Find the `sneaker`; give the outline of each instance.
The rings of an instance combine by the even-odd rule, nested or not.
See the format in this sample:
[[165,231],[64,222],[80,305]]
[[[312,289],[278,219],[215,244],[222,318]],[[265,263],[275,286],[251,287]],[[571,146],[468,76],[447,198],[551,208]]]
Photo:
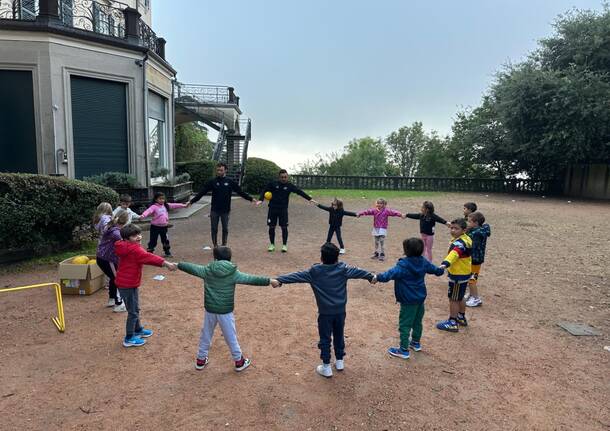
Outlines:
[[327,378],[331,378],[333,374],[332,371],[330,364],[321,364],[316,367],[316,372],[320,375]]
[[466,306],[471,307],[477,307],[482,305],[482,300],[478,297],[470,296],[466,302]]
[[208,363],[209,362],[207,357],[206,357],[202,359],[198,358],[196,359],[196,363],[195,367],[197,370],[201,370],[205,368],[205,367]]
[[461,316],[458,315],[457,320],[458,325],[466,327],[467,325],[468,327],[468,323],[466,318],[465,315]]
[[448,319],[439,322],[436,324],[436,328],[440,330],[451,332],[458,332],[459,330],[457,321],[452,319]]
[[126,347],[138,347],[143,345],[147,342],[144,340],[134,335],[130,338],[125,338],[123,342],[123,346]]
[[121,303],[121,304],[114,306],[113,311],[114,312],[127,312],[126,307],[124,303]]
[[403,359],[409,359],[410,357],[410,353],[408,349],[404,349],[401,347],[391,347],[386,351],[392,356],[397,357]]
[[343,371],[345,367],[343,359],[337,359],[335,363],[335,369],[338,371]]
[[379,254],[378,252],[374,252],[374,253],[371,257],[371,259],[379,259]]
[[270,244],[268,248],[268,252],[274,252],[275,250],[275,246],[274,244]]
[[467,292],[464,294],[464,298],[462,298],[466,301],[470,298],[470,294],[471,293]]
[[113,298],[109,298],[109,299],[106,306],[109,307],[113,307],[117,304],[115,304],[115,299]]
[[235,371],[238,372],[242,371],[249,367],[251,363],[250,359],[246,358],[242,356],[240,360],[235,361]]
[[174,256],[170,253],[165,253],[164,256],[166,258],[173,258]]
[[147,338],[153,335],[154,332],[152,330],[143,328],[141,330],[135,333],[136,336],[142,338]]
[[347,251],[343,248],[341,248],[339,252],[339,254],[345,254],[346,252]]
[[282,254],[283,253],[286,253],[288,250],[287,245],[283,245],[281,249]]
[[418,352],[422,350],[421,344],[420,343],[415,341],[411,341],[409,345],[409,349],[410,348],[416,352]]
[[379,256],[378,260],[381,261],[385,261],[385,254],[383,253],[382,252]]

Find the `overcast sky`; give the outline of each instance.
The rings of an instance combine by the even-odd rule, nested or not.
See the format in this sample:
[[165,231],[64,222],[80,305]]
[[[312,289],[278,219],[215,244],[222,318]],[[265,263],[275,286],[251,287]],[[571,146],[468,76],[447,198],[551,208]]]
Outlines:
[[187,83],[232,85],[241,98],[240,105],[253,122],[253,138],[248,155],[268,158],[288,169],[317,154],[340,150],[351,139],[364,136],[383,137],[399,127],[417,121],[423,121],[425,129],[449,133],[455,112],[462,107],[476,105],[498,69],[508,62],[517,62],[536,46],[536,41],[552,33],[551,25],[557,15],[573,8],[601,10],[601,0],[381,0],[377,1],[349,0],[235,0],[229,1],[187,0],[154,0],[153,5],[153,27],[157,34],[167,40],[167,58],[178,72],[178,80]]

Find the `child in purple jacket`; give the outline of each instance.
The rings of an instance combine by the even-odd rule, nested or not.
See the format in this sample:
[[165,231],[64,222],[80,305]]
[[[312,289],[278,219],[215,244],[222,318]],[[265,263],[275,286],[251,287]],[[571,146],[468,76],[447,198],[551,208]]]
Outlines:
[[388,217],[402,217],[402,213],[393,209],[387,208],[387,201],[380,197],[376,202],[376,206],[367,210],[358,213],[357,217],[366,216],[373,216],[373,227],[372,234],[375,240],[375,251],[371,258],[385,261],[384,242],[387,234],[388,222]]
[[114,251],[114,246],[115,242],[121,240],[120,229],[124,226],[129,223],[129,213],[121,209],[116,215],[106,226],[103,231],[97,248],[96,257],[97,264],[104,273],[109,279],[109,298],[107,306],[112,307],[114,312],[124,312],[126,309],[118,293],[115,282],[115,278],[118,267],[119,260]]

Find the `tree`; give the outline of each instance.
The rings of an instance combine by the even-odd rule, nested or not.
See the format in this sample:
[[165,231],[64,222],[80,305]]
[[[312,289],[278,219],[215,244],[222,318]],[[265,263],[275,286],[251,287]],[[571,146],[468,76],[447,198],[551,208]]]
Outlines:
[[194,122],[178,125],[175,130],[176,162],[207,160],[211,159],[213,154],[213,145],[209,140],[207,134],[207,129],[199,123]]
[[424,146],[418,154],[417,170],[416,172],[417,176],[426,177],[452,177],[456,176],[457,169],[455,161],[450,150],[450,141],[449,137],[441,138],[436,132],[432,132],[427,138]]
[[388,149],[390,161],[398,168],[398,174],[402,176],[414,176],[417,166],[417,156],[426,144],[427,137],[425,133],[421,122],[415,122],[410,126],[404,126],[393,132],[386,138],[386,144]]
[[374,139],[370,137],[364,137],[366,138],[354,139],[346,146],[345,145],[343,154],[339,155],[335,154],[331,156],[331,160],[326,170],[328,175],[352,175],[375,176],[381,176],[386,174],[387,166],[387,152],[385,147],[380,139]]

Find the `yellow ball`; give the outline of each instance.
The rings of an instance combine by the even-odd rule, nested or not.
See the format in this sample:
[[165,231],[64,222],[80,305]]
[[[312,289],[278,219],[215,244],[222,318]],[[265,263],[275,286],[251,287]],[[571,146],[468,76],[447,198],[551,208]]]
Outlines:
[[93,265],[97,264],[96,259],[89,259],[88,262],[88,264],[95,264]]
[[75,264],[88,264],[89,262],[89,258],[86,256],[77,256],[72,259],[72,263]]
[[266,193],[265,191],[264,198],[269,201],[272,197],[272,193],[268,191]]

